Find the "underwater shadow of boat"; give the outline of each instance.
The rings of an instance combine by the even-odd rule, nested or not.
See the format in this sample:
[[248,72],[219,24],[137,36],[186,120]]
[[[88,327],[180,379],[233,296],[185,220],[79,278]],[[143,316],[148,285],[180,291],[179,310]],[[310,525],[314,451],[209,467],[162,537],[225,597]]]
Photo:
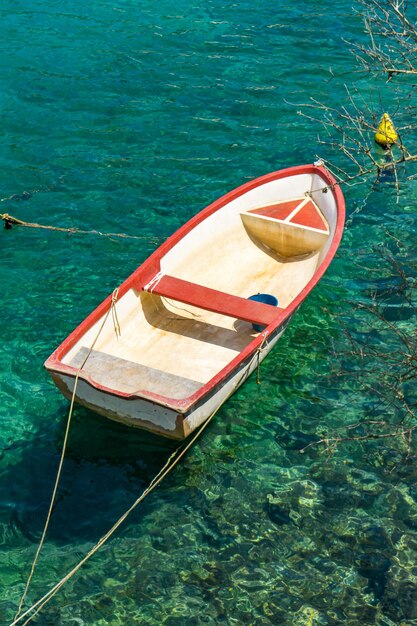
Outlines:
[[[77,540],[95,541],[109,529],[149,484],[179,444],[175,441],[164,439],[147,432],[133,429],[101,418],[83,407],[77,407],[73,416],[61,478],[46,540],[60,544]],[[41,432],[26,443],[18,442],[22,450],[19,463],[9,467],[4,476],[3,502],[6,503],[4,523],[11,542],[15,545],[28,542],[37,543],[41,536],[52,493],[66,426],[65,420],[61,419],[59,428],[55,434],[55,447]],[[144,503],[140,508],[143,515],[144,508],[157,506],[154,496],[153,502]]]

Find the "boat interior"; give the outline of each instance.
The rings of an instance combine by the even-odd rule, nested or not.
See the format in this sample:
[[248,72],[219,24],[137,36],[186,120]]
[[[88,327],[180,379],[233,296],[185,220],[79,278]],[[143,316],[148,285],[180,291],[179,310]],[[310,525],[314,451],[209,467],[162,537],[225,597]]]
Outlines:
[[[187,398],[208,382],[239,354],[270,323],[288,306],[313,277],[330,244],[336,221],[335,201],[329,193],[323,209],[309,193],[262,204],[257,198],[233,201],[204,220],[188,233],[161,258],[159,271],[147,285],[135,285],[118,301],[83,368],[93,381],[108,388],[130,394],[159,396],[177,400]],[[103,320],[98,320],[64,357],[63,362],[77,368],[81,366]],[[248,299],[258,293],[276,296],[278,307]]]

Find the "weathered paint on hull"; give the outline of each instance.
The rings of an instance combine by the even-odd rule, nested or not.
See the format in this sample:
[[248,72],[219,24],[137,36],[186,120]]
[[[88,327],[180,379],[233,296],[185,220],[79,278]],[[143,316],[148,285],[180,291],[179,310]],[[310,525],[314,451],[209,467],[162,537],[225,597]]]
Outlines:
[[[174,439],[181,439],[185,438],[183,426],[184,417],[174,410],[141,398],[128,399],[107,393],[89,384],[82,379],[78,379],[75,398],[78,403],[110,419],[127,425],[146,430]],[[51,373],[54,382],[66,398],[72,400],[75,378],[61,373]]]
[[217,410],[247,379],[257,368],[259,362],[260,364],[276,343],[284,331],[288,323],[288,319],[285,324],[269,342],[264,344],[262,351],[257,352],[244,367],[242,367],[228,380],[224,382],[216,390],[207,400],[203,405],[193,410],[185,419],[185,436],[187,436],[211,416],[213,412]]
[[[157,403],[138,397],[128,399],[104,392],[81,379],[78,379],[75,398],[78,403],[114,421],[145,430],[173,439],[180,440],[184,439],[209,418],[246,380],[268,354],[284,331],[288,321],[273,338],[264,345],[263,349],[235,372],[227,381],[217,386],[204,402],[184,414]],[[75,378],[61,373],[51,372],[54,382],[66,398],[72,399]]]

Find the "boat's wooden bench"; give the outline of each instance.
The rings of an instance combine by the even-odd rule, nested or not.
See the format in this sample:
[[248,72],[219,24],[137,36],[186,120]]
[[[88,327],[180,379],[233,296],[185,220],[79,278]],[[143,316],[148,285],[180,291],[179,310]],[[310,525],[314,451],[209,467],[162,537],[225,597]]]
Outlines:
[[265,326],[276,320],[281,309],[277,307],[247,299],[203,286],[167,275],[156,276],[143,290],[187,304],[227,316]]

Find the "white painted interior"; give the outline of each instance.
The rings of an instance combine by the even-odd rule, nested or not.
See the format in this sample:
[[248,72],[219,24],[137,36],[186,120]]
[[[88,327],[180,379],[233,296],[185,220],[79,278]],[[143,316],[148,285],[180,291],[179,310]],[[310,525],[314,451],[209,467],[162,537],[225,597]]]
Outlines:
[[[179,398],[188,397],[193,386],[206,383],[223,368],[247,346],[256,334],[249,323],[132,289],[118,301],[115,308],[121,331],[120,337],[116,332],[113,316],[109,315],[94,349],[96,358],[87,361],[83,369],[97,383],[128,393],[141,392],[140,367],[152,368],[152,392],[163,396]],[[162,272],[191,282],[246,298],[258,292],[265,292],[277,296],[281,308],[287,307],[311,279],[323,257],[323,249],[317,249],[302,257],[284,259],[258,241],[254,242],[247,233],[240,216],[242,212],[287,199],[303,197],[313,189],[313,198],[323,213],[330,227],[330,233],[323,247],[327,249],[333,236],[336,223],[336,206],[332,192],[314,191],[325,184],[318,176],[304,175],[270,182],[247,193],[228,204],[199,225],[167,253],[161,264]],[[90,347],[103,321],[99,320],[63,359],[64,363],[80,366],[80,350]]]

